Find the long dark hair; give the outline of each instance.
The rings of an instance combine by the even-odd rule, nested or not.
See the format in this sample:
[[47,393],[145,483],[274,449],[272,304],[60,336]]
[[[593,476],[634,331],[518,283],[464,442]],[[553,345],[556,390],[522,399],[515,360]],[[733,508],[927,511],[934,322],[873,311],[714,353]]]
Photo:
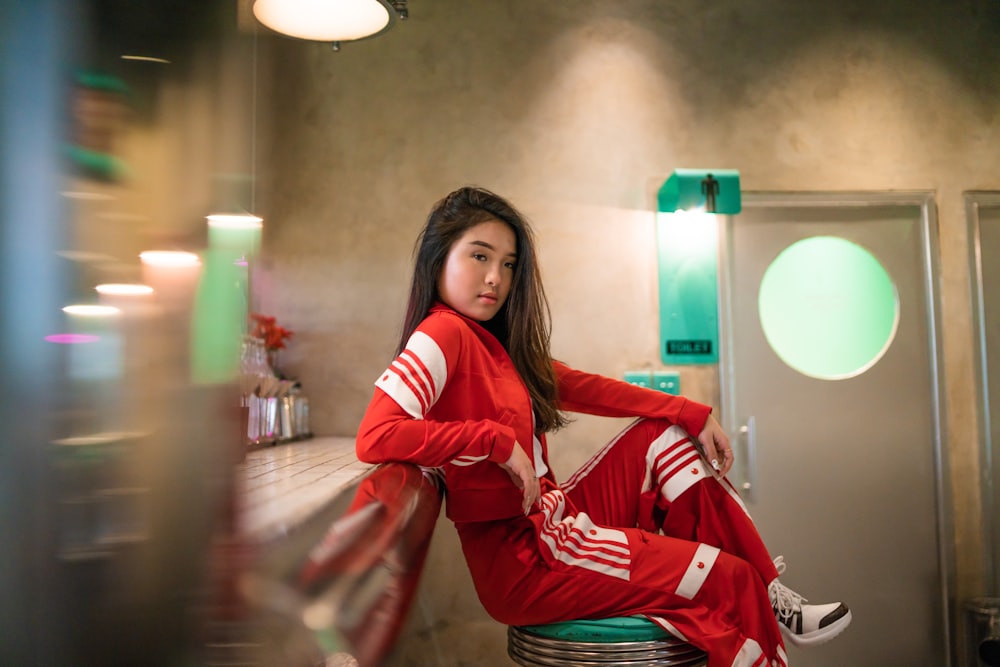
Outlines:
[[504,346],[528,389],[533,403],[537,431],[542,432],[556,430],[568,422],[559,411],[556,381],[550,353],[550,311],[541,280],[531,228],[524,216],[503,198],[485,189],[473,187],[463,187],[449,194],[434,205],[418,238],[414,270],[407,309],[397,353],[402,352],[408,340],[438,298],[437,283],[452,244],[470,228],[484,222],[495,220],[506,224],[515,232],[517,257],[510,293],[504,305],[494,318],[483,324]]

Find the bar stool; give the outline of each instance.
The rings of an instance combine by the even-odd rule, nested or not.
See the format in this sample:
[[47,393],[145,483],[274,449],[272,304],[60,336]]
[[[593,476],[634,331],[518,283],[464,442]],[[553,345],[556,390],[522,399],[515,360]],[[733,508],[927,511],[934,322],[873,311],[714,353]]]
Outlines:
[[524,667],[609,667],[615,665],[633,667],[703,667],[708,660],[703,652],[675,637],[641,615],[594,620],[581,620],[541,625],[508,627],[508,654],[515,663]]

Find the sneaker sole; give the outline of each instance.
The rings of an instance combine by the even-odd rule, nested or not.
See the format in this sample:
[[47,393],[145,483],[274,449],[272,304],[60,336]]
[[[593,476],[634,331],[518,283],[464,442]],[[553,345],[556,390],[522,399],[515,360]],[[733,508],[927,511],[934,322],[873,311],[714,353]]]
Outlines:
[[849,609],[848,613],[830,625],[805,635],[797,635],[794,633],[782,623],[778,623],[780,630],[789,642],[798,647],[805,647],[818,645],[826,642],[834,638],[843,632],[850,625],[852,618],[852,614]]

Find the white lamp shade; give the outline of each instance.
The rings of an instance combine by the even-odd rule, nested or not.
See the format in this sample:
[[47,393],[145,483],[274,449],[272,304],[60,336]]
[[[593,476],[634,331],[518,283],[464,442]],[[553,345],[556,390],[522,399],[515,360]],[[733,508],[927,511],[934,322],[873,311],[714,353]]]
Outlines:
[[359,39],[375,34],[387,27],[390,20],[389,8],[377,0],[254,0],[253,13],[262,24],[280,33],[299,38],[320,41],[346,41]]

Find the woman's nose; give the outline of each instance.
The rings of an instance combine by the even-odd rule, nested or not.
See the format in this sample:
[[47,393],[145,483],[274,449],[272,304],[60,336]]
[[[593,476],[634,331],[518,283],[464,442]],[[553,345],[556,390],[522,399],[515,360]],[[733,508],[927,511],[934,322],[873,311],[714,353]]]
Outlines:
[[495,287],[499,286],[501,273],[499,267],[493,266],[488,271],[486,277],[486,283],[491,286]]

